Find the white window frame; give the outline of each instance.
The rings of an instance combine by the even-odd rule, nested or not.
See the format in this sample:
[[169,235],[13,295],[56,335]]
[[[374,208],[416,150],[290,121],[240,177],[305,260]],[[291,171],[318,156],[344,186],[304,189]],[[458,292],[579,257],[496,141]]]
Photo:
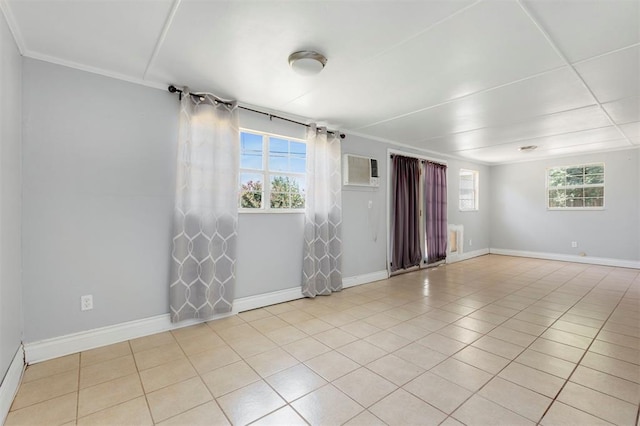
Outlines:
[[[271,175],[298,177],[303,177],[306,183],[307,176],[305,168],[305,173],[300,173],[276,171],[269,170],[269,144],[271,137],[275,138],[307,144],[306,140],[267,132],[244,128],[240,128],[240,133],[246,133],[261,136],[263,141],[262,163],[262,169],[255,169],[239,168],[239,174],[245,173],[262,174],[263,180],[263,202],[261,208],[242,208],[240,205],[240,197],[238,200],[238,213],[260,214],[289,213],[304,213],[306,208],[271,208],[270,204],[271,192]],[[302,189],[305,199],[306,206],[306,187]],[[241,162],[241,152],[237,161]],[[238,181],[238,190],[241,185]],[[238,145],[238,151],[242,147]]]
[[[586,163],[571,165],[549,167],[545,169],[545,197],[547,210],[552,211],[585,211],[604,210],[606,203],[606,193],[605,189],[606,181],[606,167],[604,162],[596,162],[592,163]],[[577,207],[573,206],[569,207],[551,207],[549,195],[550,190],[564,189],[593,188],[596,187],[603,187],[603,206],[589,206]],[[551,170],[559,169],[580,168],[590,167],[588,166],[602,166],[603,170],[603,182],[599,184],[568,185],[551,187],[549,185],[549,178]]]
[[[458,191],[459,204],[458,202],[459,211],[464,212],[470,212],[479,211],[479,171],[475,170],[465,169],[460,168],[458,176],[458,182],[459,186]],[[470,174],[473,176],[474,190],[473,188],[474,200],[474,208],[465,208],[462,206],[461,189],[461,178],[463,173]]]

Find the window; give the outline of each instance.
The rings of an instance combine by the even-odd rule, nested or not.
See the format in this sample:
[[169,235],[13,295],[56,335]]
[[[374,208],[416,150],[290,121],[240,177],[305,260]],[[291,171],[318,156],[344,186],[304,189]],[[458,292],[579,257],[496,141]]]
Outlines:
[[595,163],[576,166],[558,167],[547,169],[547,205],[549,209],[581,209],[600,208],[604,207],[604,163]]
[[461,169],[459,177],[459,209],[462,211],[477,211],[479,208],[479,174],[477,171]]
[[239,207],[241,211],[299,211],[305,208],[306,168],[306,143],[300,140],[285,138],[269,134],[246,131],[242,131],[240,145],[240,192]]

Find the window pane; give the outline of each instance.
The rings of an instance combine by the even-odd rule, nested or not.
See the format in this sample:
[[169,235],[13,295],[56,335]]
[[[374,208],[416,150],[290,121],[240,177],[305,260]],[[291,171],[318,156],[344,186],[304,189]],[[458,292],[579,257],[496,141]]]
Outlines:
[[304,158],[300,158],[292,157],[290,160],[290,171],[294,173],[305,173],[306,171],[306,159]]
[[581,185],[584,183],[584,179],[582,175],[578,176],[567,176],[566,186],[577,185]]
[[566,176],[566,172],[564,170],[560,169],[551,169],[549,172],[549,179],[548,179],[550,188],[551,187],[558,186],[563,186],[565,183]]
[[263,188],[263,178],[262,174],[246,173],[240,173],[240,208],[262,208]]
[[271,208],[304,208],[304,179],[287,176],[271,176]]
[[585,176],[585,184],[600,184],[604,183],[604,175],[600,174],[598,175],[589,175]]
[[567,168],[566,171],[567,175],[572,176],[583,175],[584,173],[585,168],[583,167],[570,167],[572,168]]
[[595,165],[593,166],[588,166],[584,169],[586,169],[586,174],[603,174],[604,172],[604,167],[601,165]]
[[583,207],[583,199],[573,199],[569,198],[571,199],[567,199],[566,206],[569,207]]
[[566,192],[568,198],[583,198],[584,196],[584,192],[583,188],[577,188],[573,189],[567,189]]
[[602,187],[593,187],[589,188],[585,188],[584,191],[585,197],[603,197],[604,195],[604,188]]
[[290,144],[290,150],[291,154],[293,157],[306,158],[306,144],[298,142],[291,141]]
[[243,132],[241,136],[240,164],[240,168],[256,169],[261,170],[263,167],[263,140],[262,136]]
[[604,203],[604,199],[602,198],[585,198],[585,207],[603,207]]

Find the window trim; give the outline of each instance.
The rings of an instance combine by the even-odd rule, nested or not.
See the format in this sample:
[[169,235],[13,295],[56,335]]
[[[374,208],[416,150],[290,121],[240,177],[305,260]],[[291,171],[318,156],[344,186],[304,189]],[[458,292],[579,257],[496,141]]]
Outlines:
[[[479,171],[470,169],[460,168],[458,175],[458,208],[460,212],[479,212]],[[466,172],[471,173],[474,177],[474,187],[473,191],[474,195],[474,208],[462,208],[461,204],[460,191],[460,179],[462,172]]]
[[[304,174],[288,172],[271,172],[268,168],[269,164],[268,155],[270,137],[303,143],[307,147],[307,141],[299,138],[241,127],[239,127],[240,134],[245,133],[261,136],[263,140],[263,149],[262,170],[250,169],[239,167],[239,175],[242,173],[249,173],[262,174],[264,181],[263,191],[264,202],[262,208],[242,208],[238,199],[238,214],[304,214],[307,207],[297,209],[287,208],[279,209],[268,206],[266,201],[270,200],[271,190],[270,179],[272,175],[293,176],[304,176],[305,180],[307,179],[306,166]],[[238,161],[240,164],[241,158],[241,143],[238,147],[239,154]],[[305,207],[306,205],[306,188],[303,188],[305,192]],[[240,180],[238,180],[238,189],[241,185]]]
[[[585,163],[567,165],[548,167],[545,168],[545,199],[547,211],[601,211],[606,209],[606,191],[604,191],[606,184],[606,166],[605,162],[589,162]],[[582,188],[603,187],[603,206],[563,207],[549,207],[549,194],[550,190],[549,181],[549,171],[553,169],[566,169],[576,167],[599,166],[603,167],[603,184],[593,184],[569,186],[553,187],[553,189]]]

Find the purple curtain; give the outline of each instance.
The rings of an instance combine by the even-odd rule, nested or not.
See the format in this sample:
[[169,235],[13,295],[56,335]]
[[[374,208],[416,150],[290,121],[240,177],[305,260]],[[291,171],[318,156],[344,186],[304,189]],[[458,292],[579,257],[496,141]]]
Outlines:
[[392,241],[391,272],[419,265],[422,258],[420,239],[419,206],[419,192],[420,164],[418,159],[394,155],[392,162],[392,222],[391,237]]
[[426,231],[427,263],[433,263],[446,259],[447,241],[447,191],[446,172],[447,166],[427,161],[425,167],[425,175]]

